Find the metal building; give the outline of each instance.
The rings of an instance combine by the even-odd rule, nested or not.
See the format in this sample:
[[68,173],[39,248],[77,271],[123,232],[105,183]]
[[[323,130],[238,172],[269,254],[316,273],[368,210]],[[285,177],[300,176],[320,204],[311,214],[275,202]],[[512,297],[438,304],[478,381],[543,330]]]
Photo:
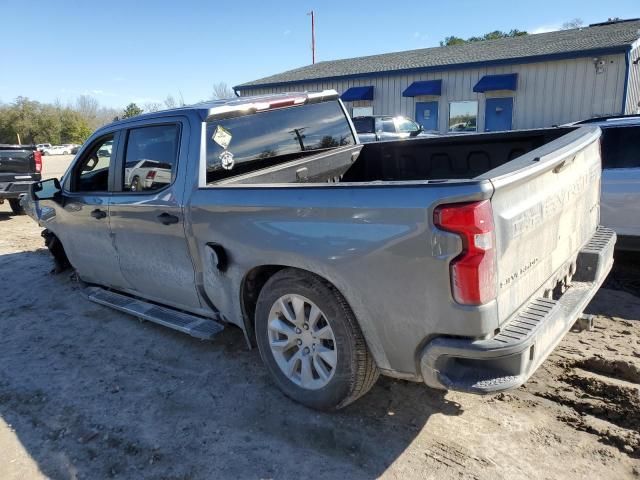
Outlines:
[[582,28],[452,46],[423,49],[318,63],[235,86],[236,94],[247,95],[293,91],[314,91],[333,88],[342,94],[342,98],[354,116],[366,114],[402,115],[413,118],[427,130],[440,131],[488,131],[542,127],[590,118],[595,116],[640,113],[640,19],[603,22]]

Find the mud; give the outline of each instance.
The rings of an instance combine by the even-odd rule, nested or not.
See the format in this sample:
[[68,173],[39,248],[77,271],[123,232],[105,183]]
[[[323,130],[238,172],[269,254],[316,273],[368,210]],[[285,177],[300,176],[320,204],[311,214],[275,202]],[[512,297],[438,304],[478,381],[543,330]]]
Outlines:
[[36,225],[26,217],[12,217],[5,206],[0,206],[0,471],[0,479],[78,478],[193,479],[222,478],[350,478],[434,479],[633,478],[640,477],[639,388],[640,380],[640,298],[630,293],[630,280],[624,276],[623,288],[601,290],[587,310],[596,318],[593,331],[570,332],[524,388],[488,397],[431,391],[422,385],[382,378],[367,396],[337,414],[318,414],[290,401],[270,382],[256,351],[248,351],[240,331],[228,328],[212,342],[203,342],[88,302],[79,284],[69,275],[49,275],[53,265]]

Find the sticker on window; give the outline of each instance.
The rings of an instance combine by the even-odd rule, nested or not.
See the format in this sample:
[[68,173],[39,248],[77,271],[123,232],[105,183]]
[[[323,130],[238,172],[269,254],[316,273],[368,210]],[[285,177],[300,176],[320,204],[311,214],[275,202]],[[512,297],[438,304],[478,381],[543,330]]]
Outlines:
[[233,154],[225,149],[219,156],[223,169],[228,170],[229,170],[233,169],[234,165],[234,161]]
[[223,127],[218,125],[215,130],[211,138],[217,144],[221,147],[226,150],[228,147],[232,139],[232,134],[227,130]]

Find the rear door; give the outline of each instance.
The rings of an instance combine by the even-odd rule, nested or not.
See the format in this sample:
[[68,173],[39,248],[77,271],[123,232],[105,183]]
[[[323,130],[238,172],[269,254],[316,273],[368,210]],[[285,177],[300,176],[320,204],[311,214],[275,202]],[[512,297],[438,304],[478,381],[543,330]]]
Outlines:
[[626,126],[603,128],[602,153],[603,170],[602,181],[602,198],[601,202],[602,216],[602,224],[616,231],[619,235],[634,236],[640,236],[640,126]]
[[[133,293],[145,298],[188,310],[200,309],[200,302],[195,283],[195,274],[185,235],[183,210],[184,178],[189,141],[189,124],[180,117],[172,118],[163,118],[152,124],[146,121],[138,126],[134,125],[123,133],[122,161],[117,178],[116,190],[113,194],[110,206],[111,224],[115,244],[119,254],[120,268]],[[126,172],[126,165],[138,165],[133,170]]]
[[555,282],[570,274],[571,263],[575,261],[579,250],[594,234],[599,222],[600,177],[601,173],[599,129],[592,127],[577,129],[486,174],[496,188],[491,201],[493,210],[496,238],[498,309],[500,322],[504,321],[534,294],[542,295],[541,289],[555,287]]

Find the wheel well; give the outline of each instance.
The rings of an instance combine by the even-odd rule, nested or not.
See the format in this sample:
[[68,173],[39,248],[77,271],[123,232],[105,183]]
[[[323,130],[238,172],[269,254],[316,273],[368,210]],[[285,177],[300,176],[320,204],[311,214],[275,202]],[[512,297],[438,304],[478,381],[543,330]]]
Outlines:
[[47,229],[45,229],[41,234],[45,241],[45,245],[49,250],[54,260],[56,266],[54,270],[55,273],[61,273],[72,266],[68,258],[61,241],[59,239],[54,233]]
[[254,325],[255,321],[255,311],[259,294],[266,283],[274,274],[283,269],[288,267],[280,265],[262,265],[251,270],[246,274],[242,283],[241,294],[241,301],[244,319],[245,329],[248,337],[253,343],[255,339]]

